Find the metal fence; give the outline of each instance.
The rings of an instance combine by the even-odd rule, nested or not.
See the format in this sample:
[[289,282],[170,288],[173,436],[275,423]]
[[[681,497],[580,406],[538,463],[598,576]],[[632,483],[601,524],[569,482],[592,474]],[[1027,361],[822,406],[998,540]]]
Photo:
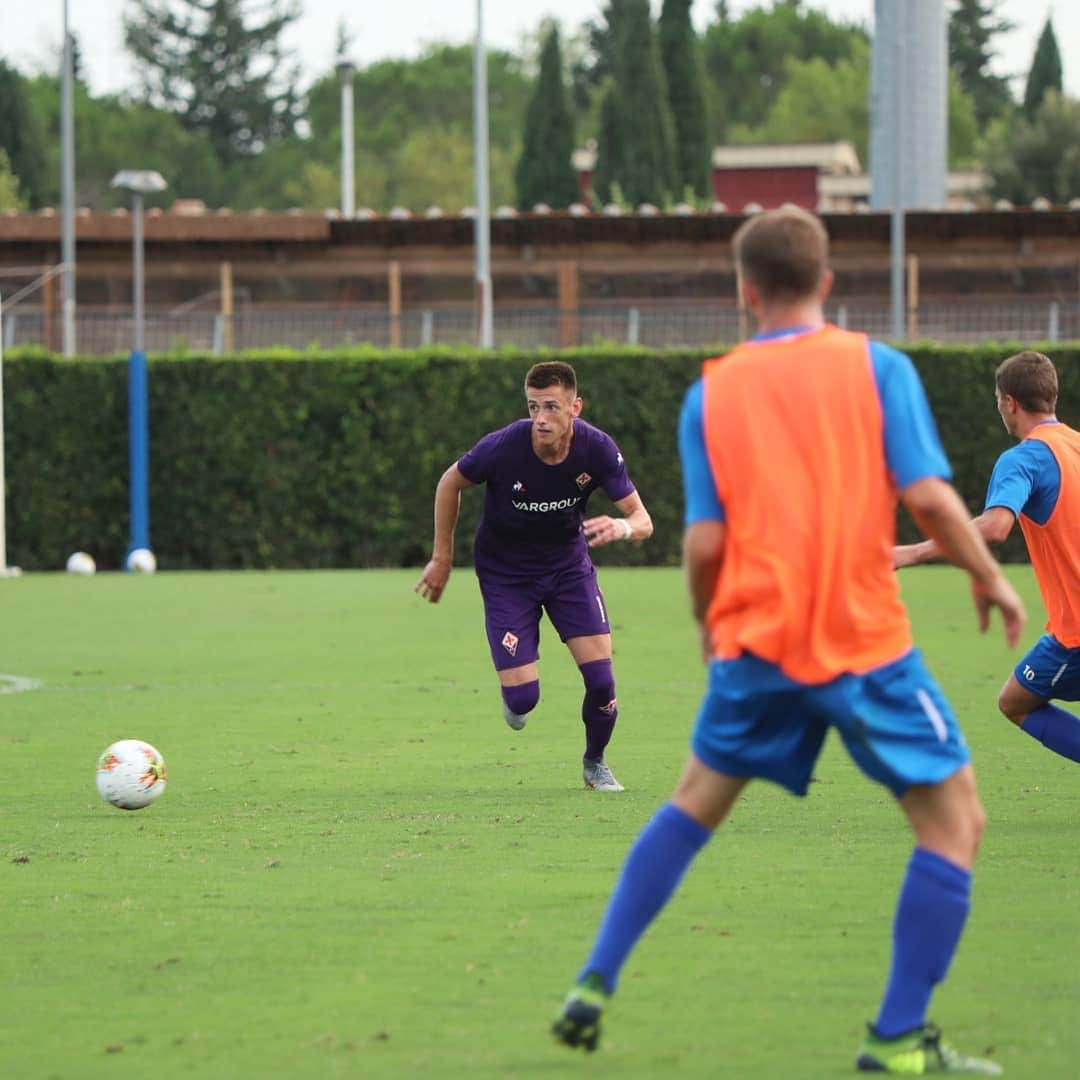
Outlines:
[[[145,324],[146,349],[151,352],[197,351],[218,354],[263,348],[332,349],[364,344],[385,348],[472,344],[477,333],[473,308],[412,311],[396,318],[381,312],[350,308],[331,309],[251,310],[228,316],[206,312],[147,313]],[[609,343],[664,347],[704,347],[735,342],[749,329],[747,318],[731,305],[694,304],[658,306],[592,307],[573,311],[531,308],[494,311],[495,345],[526,348]],[[927,303],[907,312],[907,340],[964,343],[998,340],[1026,343],[1080,340],[1080,302],[1038,302],[1000,303]],[[134,339],[132,315],[79,310],[76,320],[77,351],[81,355],[126,354]],[[3,310],[3,348],[34,345],[60,350],[61,319],[27,307]],[[888,340],[891,336],[891,311],[888,303],[836,302],[829,304],[827,317],[836,324]]]

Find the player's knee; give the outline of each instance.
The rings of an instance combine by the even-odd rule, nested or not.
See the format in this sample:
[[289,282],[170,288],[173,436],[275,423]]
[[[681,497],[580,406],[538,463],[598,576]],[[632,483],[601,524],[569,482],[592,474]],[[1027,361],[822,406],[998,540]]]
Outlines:
[[1007,687],[1000,692],[997,704],[1000,711],[1004,717],[1017,726],[1022,725],[1030,711],[1026,708],[1019,705],[1008,693]]
[[584,683],[586,704],[614,718],[617,714],[615,683],[612,663],[609,659],[586,662],[580,665],[580,669]]
[[540,695],[540,684],[538,679],[530,682],[508,686],[502,686],[501,691],[504,702],[509,710],[518,716],[524,716],[535,708],[539,701]]

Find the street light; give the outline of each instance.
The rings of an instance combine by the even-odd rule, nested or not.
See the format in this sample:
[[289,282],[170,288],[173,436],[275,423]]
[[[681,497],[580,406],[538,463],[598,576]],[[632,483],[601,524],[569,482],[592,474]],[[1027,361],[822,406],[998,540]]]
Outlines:
[[144,303],[143,216],[143,204],[145,195],[163,191],[168,184],[158,172],[145,170],[123,170],[112,177],[111,186],[131,192],[133,197],[133,278],[134,346],[129,358],[128,376],[130,533],[128,555],[135,549],[151,550],[149,538],[149,448],[147,366],[145,352]]

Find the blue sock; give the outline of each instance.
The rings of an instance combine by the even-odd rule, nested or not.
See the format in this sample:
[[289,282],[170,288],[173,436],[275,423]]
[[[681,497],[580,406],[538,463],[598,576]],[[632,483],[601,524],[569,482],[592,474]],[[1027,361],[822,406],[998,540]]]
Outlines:
[[893,1038],[923,1026],[933,987],[944,978],[959,941],[970,907],[971,874],[943,857],[924,848],[916,848],[910,860],[900,894],[894,922],[892,965],[889,980],[874,1029],[881,1038]]
[[1032,711],[1020,726],[1023,730],[1052,751],[1074,762],[1080,762],[1080,718],[1065,710],[1051,704],[1046,704]]
[[608,993],[614,993],[621,968],[640,936],[671,897],[694,857],[711,836],[711,831],[670,802],[661,807],[639,835],[630,850],[602,921],[592,953],[578,977],[580,982],[593,973],[600,975]]

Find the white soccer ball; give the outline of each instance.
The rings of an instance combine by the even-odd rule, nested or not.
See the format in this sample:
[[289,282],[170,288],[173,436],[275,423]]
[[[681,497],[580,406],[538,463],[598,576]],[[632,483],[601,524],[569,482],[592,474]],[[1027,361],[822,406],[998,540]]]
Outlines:
[[68,573],[86,576],[93,575],[96,571],[96,563],[92,556],[83,551],[76,551],[69,556],[66,563],[66,569]]
[[127,555],[126,567],[129,572],[151,574],[156,572],[157,567],[156,558],[151,550],[144,548],[135,548]]
[[96,770],[97,790],[106,801],[119,808],[127,810],[141,809],[157,799],[165,791],[167,770],[163,757],[151,744],[140,740],[128,739],[114,742],[99,757]]

